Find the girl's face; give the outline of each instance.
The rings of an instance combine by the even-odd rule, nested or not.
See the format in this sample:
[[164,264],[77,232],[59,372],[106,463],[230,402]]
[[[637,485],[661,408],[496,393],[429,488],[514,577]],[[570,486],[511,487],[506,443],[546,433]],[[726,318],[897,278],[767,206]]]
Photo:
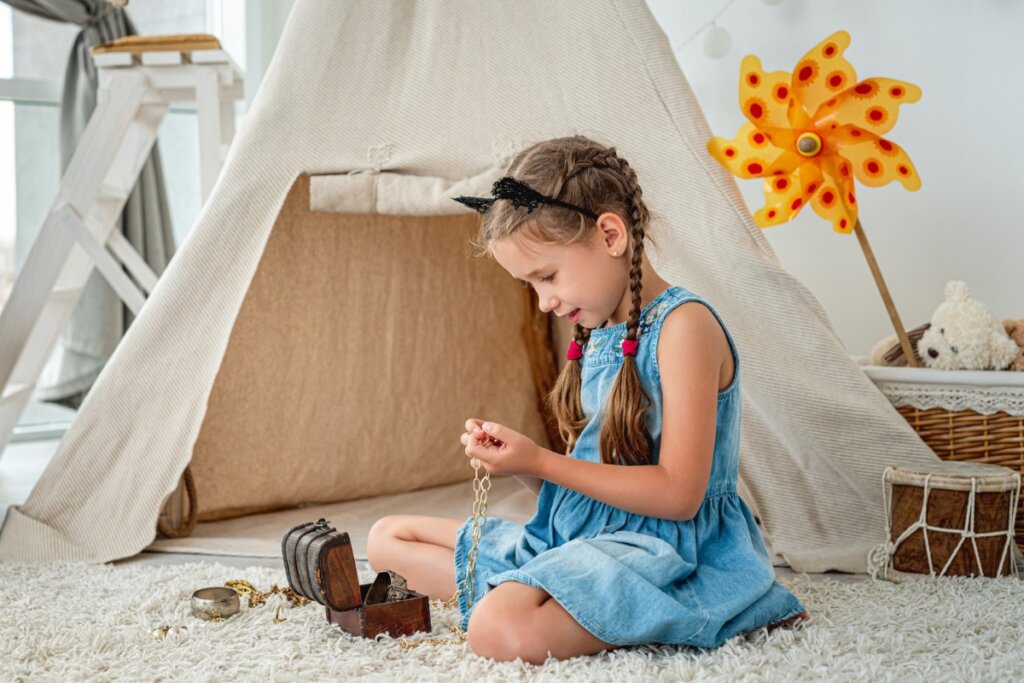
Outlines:
[[497,262],[514,277],[531,285],[537,292],[540,310],[544,312],[554,311],[556,315],[589,328],[600,327],[619,309],[629,282],[628,238],[624,223],[615,213],[609,212],[599,216],[596,229],[589,241],[568,245],[544,243],[519,233],[497,240],[492,246],[491,252]]

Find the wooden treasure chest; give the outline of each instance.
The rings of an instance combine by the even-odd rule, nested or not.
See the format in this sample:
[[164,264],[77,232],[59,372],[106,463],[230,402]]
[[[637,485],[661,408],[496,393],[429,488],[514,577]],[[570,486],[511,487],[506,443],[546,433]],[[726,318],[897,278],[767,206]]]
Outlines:
[[388,633],[393,637],[431,630],[429,597],[408,589],[405,578],[392,571],[380,571],[372,583],[361,585],[348,532],[339,532],[323,519],[293,527],[283,538],[282,549],[286,574],[290,587],[298,594],[325,606],[327,621],[354,635],[371,638],[381,633]]

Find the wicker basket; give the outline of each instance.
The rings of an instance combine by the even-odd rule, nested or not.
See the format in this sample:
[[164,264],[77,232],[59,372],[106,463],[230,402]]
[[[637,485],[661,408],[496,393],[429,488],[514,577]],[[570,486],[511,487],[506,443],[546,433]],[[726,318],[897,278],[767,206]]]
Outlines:
[[[933,451],[943,460],[979,462],[1005,466],[1024,475],[1024,373],[1004,371],[940,371],[923,368],[867,366],[864,358],[857,358],[865,372]],[[1024,495],[1016,511],[1015,538],[1018,546],[1024,553]]]

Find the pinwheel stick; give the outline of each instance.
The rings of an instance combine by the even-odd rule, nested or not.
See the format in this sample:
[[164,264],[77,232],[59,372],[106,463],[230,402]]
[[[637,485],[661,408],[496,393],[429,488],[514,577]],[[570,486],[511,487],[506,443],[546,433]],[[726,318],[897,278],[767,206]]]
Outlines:
[[896,331],[899,342],[904,355],[911,367],[920,367],[912,348],[911,343],[904,328],[867,239],[866,234],[858,217],[854,230],[887,310],[892,323]]

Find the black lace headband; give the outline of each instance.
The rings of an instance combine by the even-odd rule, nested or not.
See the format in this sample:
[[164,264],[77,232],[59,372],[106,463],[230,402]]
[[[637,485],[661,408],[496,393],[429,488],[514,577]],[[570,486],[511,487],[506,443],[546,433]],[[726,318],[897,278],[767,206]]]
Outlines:
[[453,200],[460,202],[482,214],[486,212],[497,199],[509,199],[515,208],[526,207],[529,213],[540,203],[559,206],[577,211],[597,221],[598,215],[592,211],[556,199],[550,198],[538,192],[521,182],[510,176],[505,176],[496,181],[492,187],[492,197],[476,197],[466,196],[452,197]]

